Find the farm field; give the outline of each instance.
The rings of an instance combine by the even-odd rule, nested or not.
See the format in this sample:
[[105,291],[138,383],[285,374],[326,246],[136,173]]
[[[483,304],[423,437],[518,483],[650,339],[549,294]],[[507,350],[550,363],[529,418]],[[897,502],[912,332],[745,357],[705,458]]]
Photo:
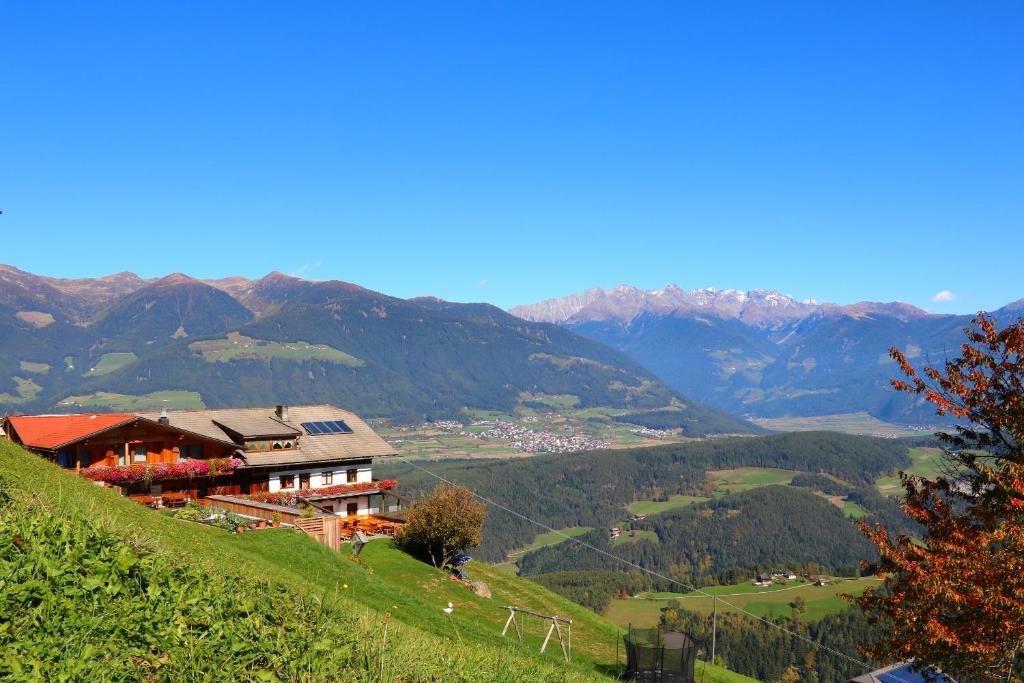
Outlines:
[[611,540],[612,546],[616,546],[628,543],[638,542],[645,539],[658,544],[659,538],[655,532],[651,530],[638,530],[636,531],[623,531],[621,535]]
[[115,352],[104,354],[96,365],[91,368],[86,372],[86,376],[96,376],[108,374],[127,366],[139,359],[134,352]]
[[223,339],[194,342],[188,347],[202,354],[203,358],[209,362],[224,362],[254,359],[264,360],[281,359],[299,362],[309,360],[316,360],[332,362],[353,367],[365,365],[364,361],[338,349],[323,344],[310,344],[304,341],[278,342],[254,339],[235,333],[230,333]]
[[749,420],[762,427],[775,431],[834,431],[859,435],[893,437],[912,436],[930,432],[931,428],[912,427],[886,422],[873,417],[866,412],[851,413],[806,417],[766,418],[753,418]]
[[679,494],[670,496],[667,501],[636,501],[630,504],[627,509],[632,514],[641,514],[648,515],[660,513],[706,501],[711,499],[705,497]]
[[7,401],[13,403],[19,403],[31,401],[38,395],[42,387],[32,379],[15,376],[12,379],[16,386],[16,394],[4,393],[0,394],[0,400]]
[[796,473],[795,471],[767,468],[743,467],[741,468],[708,471],[708,475],[715,483],[715,495],[721,495],[744,491],[763,486],[776,485],[789,485]]
[[27,361],[20,361],[19,365],[21,370],[27,372],[38,374],[47,374],[50,369],[50,365],[46,363],[39,363]]
[[[736,611],[737,607],[761,617],[793,616],[791,604],[796,596],[803,598],[806,610],[800,617],[805,621],[813,621],[843,610],[850,604],[836,594],[846,592],[856,595],[862,593],[866,587],[878,585],[880,580],[873,577],[852,579],[839,579],[827,586],[818,586],[802,581],[760,588],[756,587],[750,582],[727,586],[706,587],[701,592],[719,596],[733,606],[718,601],[718,611]],[[605,617],[619,625],[652,626],[658,623],[662,609],[678,603],[682,608],[704,614],[710,613],[714,608],[714,598],[699,594],[651,593],[628,599],[614,599],[605,612]]]
[[[938,448],[927,448],[919,447],[910,449],[911,465],[906,471],[910,474],[930,477],[941,473],[943,463],[942,456],[942,450]],[[875,481],[875,485],[881,493],[888,495],[900,495],[903,491],[899,476],[894,474],[881,477]]]
[[105,392],[96,392],[92,394],[81,396],[71,396],[64,399],[60,405],[80,408],[105,410],[113,412],[131,412],[160,410],[164,408],[171,409],[181,409],[204,408],[205,406],[198,392],[182,391],[158,391],[152,393],[138,396]]

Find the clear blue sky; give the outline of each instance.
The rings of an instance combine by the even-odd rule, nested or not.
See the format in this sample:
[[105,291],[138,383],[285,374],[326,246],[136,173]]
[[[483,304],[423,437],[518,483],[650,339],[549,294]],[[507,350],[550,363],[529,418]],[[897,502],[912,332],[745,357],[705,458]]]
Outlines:
[[[260,276],[274,269],[320,279],[341,278],[399,296],[430,295],[509,306],[601,285],[761,288],[837,302],[902,299],[939,312],[993,308],[1024,295],[1024,2],[700,3],[528,3],[154,2],[50,3],[41,1],[0,4],[0,260],[45,275],[89,276],[129,269],[148,277],[180,270],[200,277]],[[955,301],[931,302],[943,289],[955,293]]]

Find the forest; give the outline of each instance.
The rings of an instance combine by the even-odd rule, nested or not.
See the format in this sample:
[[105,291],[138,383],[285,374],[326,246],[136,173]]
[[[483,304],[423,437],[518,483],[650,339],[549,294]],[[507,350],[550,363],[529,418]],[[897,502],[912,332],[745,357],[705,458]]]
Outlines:
[[[679,592],[688,586],[738,582],[749,579],[759,570],[802,568],[832,575],[853,576],[859,574],[859,561],[876,559],[875,548],[837,507],[823,497],[805,489],[783,486],[769,486],[732,494],[701,504],[652,516],[632,527],[654,531],[658,541],[644,539],[612,546],[604,529],[596,530],[580,539],[631,563],[656,572],[667,579],[653,581],[657,590]],[[623,568],[623,563],[577,544],[566,543],[538,549],[519,559],[520,573],[526,576],[558,572]]]
[[[716,658],[732,670],[763,681],[789,680],[802,683],[841,683],[871,670],[872,665],[858,655],[858,645],[877,639],[882,631],[880,626],[869,624],[858,608],[851,606],[839,613],[827,616],[815,622],[805,623],[787,618],[767,622],[740,614],[721,612],[717,615]],[[684,631],[694,639],[701,651],[709,653],[711,648],[712,615],[703,616],[677,607],[668,607],[662,614],[662,625],[664,629]],[[783,629],[796,632],[811,642],[792,636]]]
[[[827,474],[858,489],[869,486],[878,476],[910,465],[907,445],[900,441],[825,432],[803,432],[754,437],[737,437],[688,442],[653,447],[497,460],[466,460],[431,462],[416,468],[400,462],[382,463],[377,467],[378,475],[399,479],[401,493],[414,497],[438,484],[433,474],[466,486],[490,500],[554,529],[575,526],[606,527],[624,519],[628,503],[670,494],[707,494],[712,485],[707,475],[708,470],[742,467],[771,467],[812,474]],[[528,545],[542,528],[525,519],[492,506],[485,528],[483,543],[472,554],[485,561],[503,561],[509,551]]]

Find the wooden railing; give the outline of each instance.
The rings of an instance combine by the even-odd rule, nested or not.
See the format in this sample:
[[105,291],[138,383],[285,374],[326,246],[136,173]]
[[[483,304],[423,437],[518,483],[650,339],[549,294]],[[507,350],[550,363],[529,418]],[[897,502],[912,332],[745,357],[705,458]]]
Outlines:
[[294,525],[300,518],[299,512],[292,508],[249,500],[232,496],[218,495],[210,495],[203,500],[208,506],[226,510],[238,514],[269,520],[274,520],[275,513],[282,522]]

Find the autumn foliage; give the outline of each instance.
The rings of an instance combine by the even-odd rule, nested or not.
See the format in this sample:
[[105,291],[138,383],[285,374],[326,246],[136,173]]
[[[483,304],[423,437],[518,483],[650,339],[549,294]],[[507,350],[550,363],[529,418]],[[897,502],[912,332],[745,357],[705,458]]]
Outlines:
[[460,486],[439,485],[434,491],[415,502],[408,514],[408,518],[397,540],[404,550],[431,562],[436,568],[446,566],[459,552],[479,545],[482,539],[482,530],[486,515],[486,506],[475,497],[467,488]]
[[1024,320],[999,330],[994,320],[982,314],[973,320],[959,358],[947,361],[942,368],[915,369],[898,349],[889,350],[907,378],[893,381],[895,389],[919,396],[934,404],[939,415],[954,415],[959,424],[954,431],[938,435],[945,445],[945,473],[932,479],[901,474],[905,492],[901,507],[926,530],[919,543],[903,535],[893,539],[882,526],[861,526],[880,551],[880,560],[872,569],[885,576],[885,590],[868,592],[856,600],[872,620],[885,622],[888,638],[863,649],[866,654],[881,659],[913,659],[965,679],[1018,681],[1024,637],[1024,449]]

